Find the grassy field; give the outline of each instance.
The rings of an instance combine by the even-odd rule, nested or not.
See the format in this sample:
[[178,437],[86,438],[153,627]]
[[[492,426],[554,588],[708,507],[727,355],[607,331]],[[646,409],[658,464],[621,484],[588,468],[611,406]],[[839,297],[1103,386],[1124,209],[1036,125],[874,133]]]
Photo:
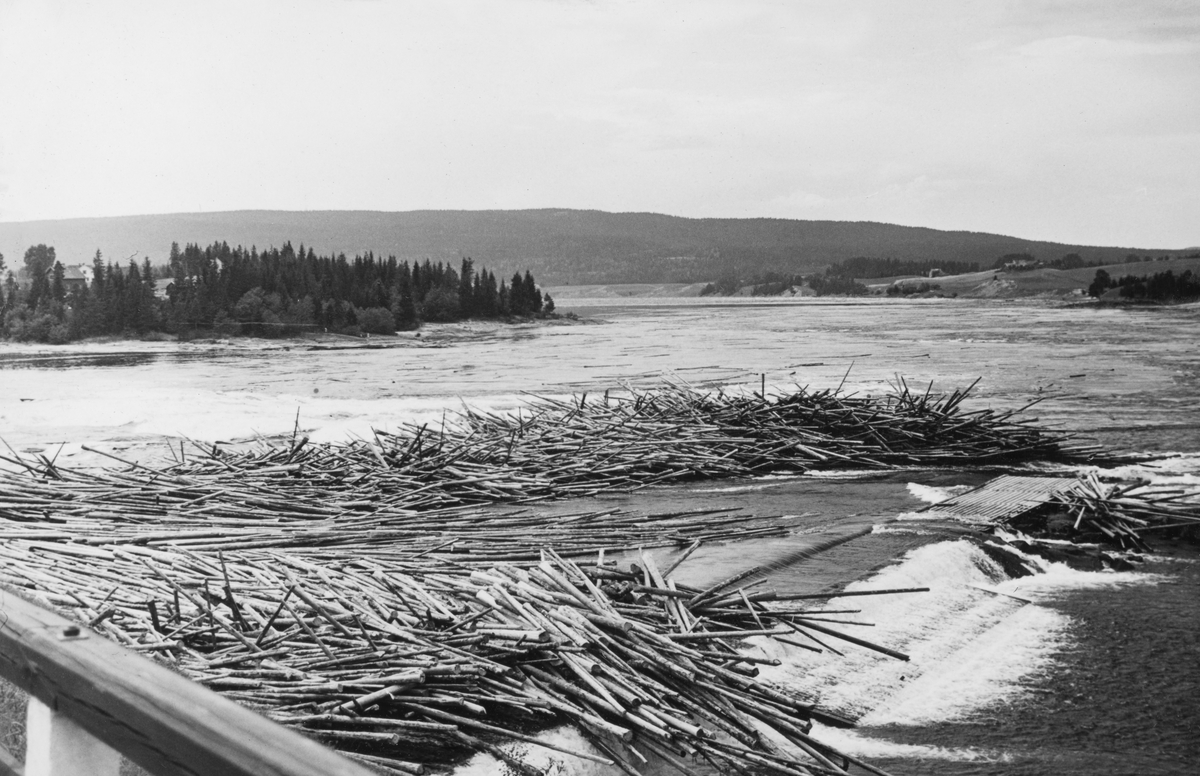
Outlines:
[[[1122,263],[1068,270],[1045,268],[1022,271],[991,270],[931,279],[943,294],[971,298],[1075,297],[1085,294],[1098,269],[1103,269],[1114,278],[1129,275],[1147,276],[1170,270],[1178,274],[1188,270],[1200,274],[1200,258],[1174,258],[1166,261]],[[558,301],[565,302],[574,299],[671,298],[698,297],[706,283],[667,283],[663,284],[602,284],[558,286],[545,289]],[[860,279],[871,291],[883,293],[894,281],[920,277],[906,274],[894,277]],[[749,295],[752,287],[746,286],[737,296]],[[806,287],[797,296],[807,296],[812,293]]]
[[[1068,270],[1047,268],[1019,271],[992,270],[930,279],[931,284],[936,284],[944,294],[956,294],[961,297],[988,298],[1013,298],[1039,296],[1066,296],[1084,294],[1100,268],[1114,278],[1128,275],[1147,276],[1171,270],[1177,274],[1190,270],[1194,273],[1200,272],[1200,258],[1117,264]],[[864,279],[860,281],[873,290],[884,290],[895,281],[916,276]]]

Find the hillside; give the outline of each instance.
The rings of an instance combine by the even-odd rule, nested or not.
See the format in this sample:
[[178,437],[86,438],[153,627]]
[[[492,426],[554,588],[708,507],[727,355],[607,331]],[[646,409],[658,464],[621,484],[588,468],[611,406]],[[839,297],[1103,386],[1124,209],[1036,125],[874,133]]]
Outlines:
[[[1109,264],[1104,266],[1064,270],[1049,268],[1019,271],[989,271],[942,277],[930,280],[943,293],[972,298],[1013,298],[1039,296],[1067,296],[1084,294],[1095,277],[1097,270],[1103,269],[1114,278],[1130,275],[1149,276],[1169,270],[1177,274],[1185,272],[1200,273],[1200,258],[1173,258],[1166,261]],[[883,292],[894,282],[905,278],[895,277],[860,280],[873,291]]]
[[326,252],[393,254],[402,259],[450,260],[469,255],[504,274],[531,269],[540,282],[557,285],[593,283],[687,283],[708,281],[727,273],[748,276],[766,271],[808,273],[853,256],[883,256],[907,260],[964,261],[989,265],[1000,255],[1023,252],[1048,260],[1074,251],[1088,261],[1119,262],[1129,253],[1161,255],[1185,252],[1158,248],[1099,247],[1059,244],[984,233],[943,231],[868,222],[807,221],[780,219],[693,219],[656,214],[547,209],[515,211],[239,211],[0,223],[0,249],[11,267],[18,266],[27,246],[39,243],[53,245],[64,264],[86,263],[98,247],[108,259],[122,262],[134,255],[163,263],[172,241],[267,247],[290,240]]

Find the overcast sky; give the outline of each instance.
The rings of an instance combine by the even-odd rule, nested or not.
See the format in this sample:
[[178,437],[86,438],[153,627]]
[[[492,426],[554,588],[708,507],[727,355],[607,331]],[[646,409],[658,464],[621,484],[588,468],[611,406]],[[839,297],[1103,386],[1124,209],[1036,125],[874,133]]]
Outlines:
[[469,209],[561,207],[715,216],[869,220],[1090,244],[1175,248],[1200,244],[1200,2],[756,2],[752,0],[619,1],[372,2],[368,0],[239,0],[235,2],[0,2],[0,220],[244,209]]

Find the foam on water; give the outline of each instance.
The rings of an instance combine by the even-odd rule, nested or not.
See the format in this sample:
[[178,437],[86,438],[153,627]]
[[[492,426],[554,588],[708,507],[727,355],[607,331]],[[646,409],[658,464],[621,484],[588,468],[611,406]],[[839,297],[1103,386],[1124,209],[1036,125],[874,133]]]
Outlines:
[[1200,453],[1181,453],[1140,463],[1106,469],[1098,472],[1104,476],[1128,480],[1144,480],[1153,485],[1172,486],[1192,491],[1200,491]]
[[893,519],[899,522],[927,521],[931,522],[935,520],[939,522],[943,522],[944,518],[940,516],[936,518],[931,517],[928,512],[914,511],[907,511],[896,514]]
[[898,758],[1003,764],[1012,761],[1011,754],[970,748],[956,748],[900,743],[874,737],[861,731],[825,727],[814,722],[812,734],[815,738],[851,756],[867,759],[888,758]]
[[969,584],[993,584],[1005,578],[1001,569],[969,541],[961,540],[930,544],[911,551],[901,561],[860,582],[852,583],[846,590],[929,587],[928,593],[832,598],[824,609],[861,609],[859,614],[839,617],[873,624],[872,628],[841,624],[831,626],[910,655],[909,663],[851,645],[836,647],[846,654],[842,657],[826,652],[818,654],[766,639],[754,639],[760,652],[783,661],[783,666],[763,668],[763,677],[808,693],[816,693],[821,704],[857,718],[874,710],[880,702],[941,663],[1023,604],[1013,599],[980,591]]
[[943,502],[972,488],[974,486],[963,485],[936,487],[913,482],[907,484],[908,492],[917,499],[929,504],[935,504]]
[[1064,645],[1069,625],[1069,618],[1048,608],[1024,605],[989,628],[984,629],[939,665],[937,671],[929,671],[908,683],[882,707],[875,709],[860,720],[861,725],[922,725],[961,717],[990,704],[1004,701],[1022,692],[1022,681],[1031,675],[1047,671],[1053,663],[1054,653]]
[[1022,681],[1051,667],[1054,655],[1068,642],[1071,620],[1051,607],[1037,605],[1065,591],[1160,582],[1163,576],[1139,572],[1082,572],[1061,564],[1032,561],[1046,570],[1044,574],[1012,580],[976,545],[963,539],[930,544],[908,552],[900,562],[847,587],[847,591],[891,588],[930,587],[929,593],[833,598],[824,609],[861,609],[859,614],[833,616],[874,624],[873,628],[831,623],[831,627],[908,654],[908,663],[817,635],[846,654],[843,658],[827,653],[817,654],[763,638],[752,639],[756,653],[781,659],[782,666],[762,668],[762,678],[817,696],[820,705],[860,718],[862,725],[918,725],[959,718],[1022,693]]
[[1111,588],[1133,585],[1151,585],[1169,581],[1169,576],[1146,572],[1084,571],[1074,569],[1062,563],[1041,561],[1042,573],[1031,576],[1006,581],[996,586],[997,590],[1037,601],[1051,600],[1065,592],[1076,590],[1089,590]]
[[901,523],[877,524],[872,527],[872,533],[884,535],[890,534],[895,535],[933,536],[940,535],[944,535],[945,530],[936,530],[932,528],[932,520],[930,528],[925,528],[920,526],[915,519]]
[[843,470],[831,469],[829,470],[815,470],[804,473],[804,476],[809,478],[824,479],[863,479],[878,476],[878,471],[860,470]]
[[752,484],[747,484],[728,486],[700,488],[694,488],[692,492],[699,493],[731,493],[752,492],[781,487],[785,486],[790,483],[778,477],[775,481],[767,482],[756,482]]

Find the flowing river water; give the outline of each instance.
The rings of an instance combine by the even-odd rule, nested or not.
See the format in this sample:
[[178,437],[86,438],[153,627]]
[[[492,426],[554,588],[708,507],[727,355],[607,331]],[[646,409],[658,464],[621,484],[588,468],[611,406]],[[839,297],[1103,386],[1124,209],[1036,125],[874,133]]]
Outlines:
[[[391,339],[383,349],[293,342],[109,343],[52,348],[9,345],[0,350],[0,436],[16,450],[45,454],[68,466],[117,465],[94,450],[148,463],[189,452],[192,443],[241,443],[307,433],[316,441],[339,441],[407,423],[436,423],[463,403],[491,409],[515,409],[535,395],[558,395],[680,382],[702,389],[785,390],[798,385],[878,393],[900,380],[941,392],[980,381],[967,405],[1011,410],[1041,398],[1031,415],[1120,449],[1151,452],[1157,459],[1122,473],[1192,486],[1200,485],[1200,310],[1196,306],[1132,310],[1077,307],[1037,301],[815,301],[570,299],[559,303],[582,321],[532,325],[449,325]],[[650,511],[726,506],[749,514],[789,516],[792,535],[700,548],[676,572],[681,582],[701,583],[764,564],[776,589],[814,592],[836,586],[932,588],[924,595],[850,599],[871,639],[907,652],[908,663],[849,647],[841,658],[752,639],[752,648],[783,661],[766,678],[808,689],[860,721],[854,730],[821,729],[822,736],[896,774],[1190,774],[1200,767],[1200,665],[1200,556],[1190,547],[1166,544],[1134,572],[1082,572],[1047,563],[1044,574],[1012,581],[963,535],[971,529],[915,515],[925,503],[987,480],[992,474],[948,469],[767,477],[703,482],[599,497],[600,505]],[[497,764],[482,756],[463,766],[463,773],[491,773]],[[540,506],[546,512],[580,510],[578,501]],[[572,761],[561,764],[564,773],[598,772]]]

